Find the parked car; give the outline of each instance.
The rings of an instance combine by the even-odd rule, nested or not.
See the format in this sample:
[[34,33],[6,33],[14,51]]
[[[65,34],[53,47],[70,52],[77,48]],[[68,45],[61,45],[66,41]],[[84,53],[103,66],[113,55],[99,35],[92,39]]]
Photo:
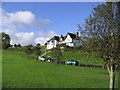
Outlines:
[[76,60],[69,60],[65,61],[65,64],[68,65],[74,65],[78,66],[79,62]]
[[40,56],[39,55],[38,59],[44,61],[46,59],[44,58]]
[[51,61],[48,57],[47,59],[46,57],[45,62],[51,62]]

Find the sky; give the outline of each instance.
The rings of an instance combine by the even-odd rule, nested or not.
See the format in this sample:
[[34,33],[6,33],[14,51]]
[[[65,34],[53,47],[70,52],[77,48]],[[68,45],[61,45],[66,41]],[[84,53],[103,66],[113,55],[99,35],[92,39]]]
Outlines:
[[0,24],[0,29],[4,32],[10,35],[11,39],[11,44],[20,44],[24,46],[27,45],[32,44],[34,45],[38,43],[44,44],[48,40],[55,35],[65,35],[68,33],[66,32],[76,33],[78,29],[77,23],[81,25],[85,23],[85,19],[91,14],[93,8],[99,4],[103,3],[101,2],[3,2],[2,4],[2,8],[0,8],[0,11],[2,11],[2,13],[0,13],[0,17],[2,17],[2,24]]

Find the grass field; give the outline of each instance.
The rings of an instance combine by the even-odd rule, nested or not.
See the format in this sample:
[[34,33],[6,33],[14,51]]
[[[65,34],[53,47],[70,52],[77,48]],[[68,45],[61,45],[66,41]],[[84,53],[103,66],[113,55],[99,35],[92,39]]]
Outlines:
[[[86,68],[74,66],[58,65],[58,66],[54,63],[43,62],[41,61],[36,62],[35,59],[30,59],[28,60],[24,53],[21,52],[5,51],[3,53],[3,59],[2,63],[3,69],[3,78],[2,76],[3,82],[2,81],[3,87],[10,88],[25,88],[29,87],[38,88],[108,88],[109,86],[109,78],[107,70],[103,69],[100,69]],[[116,78],[116,82],[115,87],[118,87],[118,79]],[[115,76],[117,77],[119,76]]]
[[0,51],[0,90],[2,87],[2,57],[1,48]]

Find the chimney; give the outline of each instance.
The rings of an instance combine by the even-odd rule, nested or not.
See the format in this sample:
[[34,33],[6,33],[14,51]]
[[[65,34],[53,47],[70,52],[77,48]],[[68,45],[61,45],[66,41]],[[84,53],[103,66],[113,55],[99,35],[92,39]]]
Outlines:
[[76,32],[76,39],[78,39],[79,35],[78,37],[78,32]]

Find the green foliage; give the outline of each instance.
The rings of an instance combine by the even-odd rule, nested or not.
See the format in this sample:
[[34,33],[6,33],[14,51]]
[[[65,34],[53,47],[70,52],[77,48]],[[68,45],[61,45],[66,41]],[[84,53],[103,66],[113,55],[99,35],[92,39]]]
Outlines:
[[119,42],[120,38],[119,40],[120,32],[119,34],[120,15],[118,17],[118,11],[120,11],[118,7],[118,3],[113,2],[115,3],[110,2],[112,3],[108,3],[100,5],[99,5],[93,9],[92,15],[91,15],[86,19],[86,23],[85,27],[84,36],[86,37],[86,41],[85,43],[87,50],[91,51],[90,52],[94,51],[102,57],[105,61],[106,62],[111,62],[118,63],[118,62],[120,59],[119,43],[120,41]]
[[28,60],[30,56],[33,52],[33,47],[32,49],[33,46],[32,45],[28,45],[27,47],[26,45],[24,52],[25,50],[25,52],[28,57]]
[[20,44],[16,45],[18,44],[14,44],[14,47],[21,47],[21,45]]
[[10,47],[10,36],[7,34],[3,32],[1,33],[0,34],[0,38],[2,38],[1,42],[2,40],[2,49],[8,49],[6,48]]
[[56,59],[58,63],[61,59],[62,57],[62,52],[60,48],[60,46],[56,46],[58,47],[52,49],[52,57]]
[[64,51],[66,52],[74,50],[73,49],[73,47],[66,46],[65,48],[64,46]]
[[34,52],[36,56],[36,60],[38,60],[38,56],[42,55],[41,54],[41,51],[40,44],[37,44],[35,48],[34,46]]
[[115,2],[107,2],[106,4],[102,4],[97,6],[98,7],[93,8],[93,10],[92,15],[91,15],[86,19],[85,32],[84,31],[87,43],[88,47],[87,47],[90,52],[95,52],[102,57],[105,62],[109,73],[110,79],[110,83],[109,88],[113,90],[114,90],[114,86],[115,74],[116,69],[118,66],[120,62],[120,49],[119,51],[120,45],[120,1],[119,3]]
[[34,53],[38,56],[42,55],[41,54],[41,52],[40,47],[34,47]]
[[66,52],[70,51],[77,52],[81,50],[82,50],[82,46],[71,47],[67,46],[62,49]]

